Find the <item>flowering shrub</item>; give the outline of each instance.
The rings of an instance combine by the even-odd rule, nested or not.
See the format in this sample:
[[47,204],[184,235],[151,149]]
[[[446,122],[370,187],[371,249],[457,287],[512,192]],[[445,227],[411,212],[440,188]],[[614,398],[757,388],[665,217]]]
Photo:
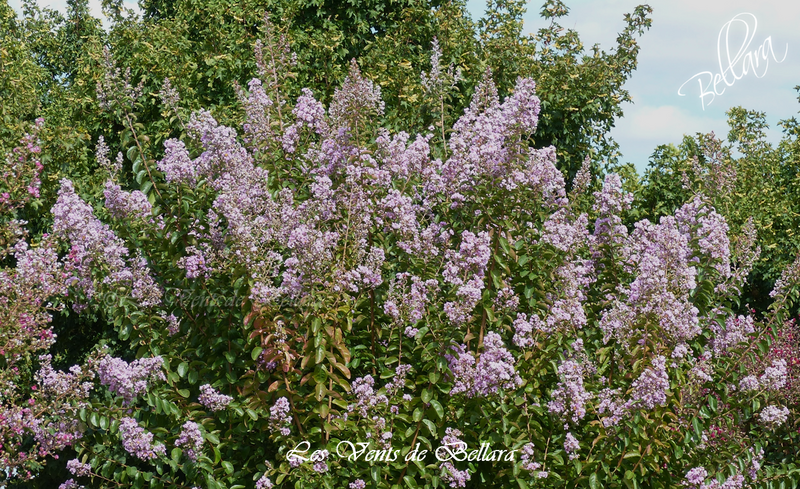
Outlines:
[[[137,143],[127,155],[138,189],[123,189],[102,145],[97,155],[108,177],[104,205],[90,206],[72,181],[62,180],[51,234],[35,246],[20,238],[14,245],[16,264],[2,271],[0,292],[11,334],[3,345],[0,463],[23,478],[68,446],[76,452],[65,488],[80,484],[164,487],[512,487],[674,487],[677,479],[692,487],[743,487],[792,477],[798,443],[796,403],[781,393],[797,363],[771,347],[769,334],[783,339],[787,309],[797,292],[798,266],[789,269],[775,291],[773,309],[764,319],[733,314],[754,249],[730,247],[727,221],[701,195],[656,223],[642,220],[629,229],[622,218],[633,202],[616,174],[605,175],[600,190],[590,194],[588,161],[569,194],[553,148],[530,148],[541,110],[532,79],[520,78],[512,94],[501,101],[489,71],[443,145],[432,134],[391,133],[376,122],[385,109],[379,88],[354,63],[328,109],[307,89],[292,107],[272,81],[255,79],[239,95],[245,112],[242,137],[207,110],[195,111],[185,125],[186,139],[165,141],[163,158],[156,162],[140,147],[132,116],[139,93],[107,56],[101,103],[117,112]],[[101,315],[137,356],[125,360],[100,349],[69,373],[54,371],[47,356],[29,361],[54,343],[47,310],[62,308]],[[441,66],[425,77],[427,86],[451,87]],[[36,368],[32,380],[14,366],[25,359]],[[276,73],[265,56],[257,56],[260,74]],[[181,102],[172,92],[169,111]]]

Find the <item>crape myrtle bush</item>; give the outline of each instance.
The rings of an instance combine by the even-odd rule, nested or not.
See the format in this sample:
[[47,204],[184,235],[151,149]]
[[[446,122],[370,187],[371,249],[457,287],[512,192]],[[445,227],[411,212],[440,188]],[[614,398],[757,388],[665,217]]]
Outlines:
[[763,250],[749,278],[743,294],[749,304],[760,313],[766,310],[771,301],[769,293],[785,268],[789,265],[800,250],[795,235],[798,224],[798,192],[800,181],[797,164],[798,158],[797,120],[791,119],[780,122],[785,134],[777,145],[767,142],[765,114],[736,107],[728,111],[728,142],[722,141],[713,134],[699,134],[694,137],[685,136],[680,146],[663,145],[656,148],[644,177],[646,181],[637,191],[637,217],[645,217],[652,220],[671,213],[698,193],[706,195],[736,233],[750,222],[758,231],[758,242]]
[[[530,149],[529,140],[539,121],[540,105],[532,79],[518,78],[511,95],[501,100],[488,70],[467,108],[452,127],[446,144],[436,144],[434,133],[391,132],[375,123],[385,108],[379,87],[363,76],[356,62],[326,108],[309,89],[292,102],[279,90],[292,58],[256,56],[259,76],[237,91],[246,117],[239,133],[202,109],[180,118],[180,94],[165,82],[160,97],[185,130],[186,138],[165,140],[163,158],[156,161],[142,151],[132,118],[142,93],[106,52],[106,75],[96,88],[102,107],[118,115],[136,143],[127,153],[138,189],[122,188],[120,158],[101,140],[95,154],[106,180],[102,205],[90,206],[72,180],[61,180],[50,231],[33,240],[14,213],[38,185],[36,125],[6,161],[18,161],[19,176],[2,182],[11,204],[1,208],[13,243],[3,250],[10,264],[1,273],[0,463],[15,479],[33,483],[37,470],[63,452],[71,478],[60,487],[538,487],[768,487],[792,482],[797,458],[798,330],[785,312],[798,297],[800,259],[786,269],[773,291],[773,305],[764,319],[734,312],[744,280],[759,255],[752,225],[729,237],[728,224],[701,193],[656,223],[642,219],[629,229],[622,223],[633,198],[610,173],[594,193],[588,158],[568,194],[552,148]],[[136,352],[135,358],[121,358],[99,346],[80,364],[61,372],[52,366],[50,315],[61,309],[102,316]],[[437,61],[421,78],[433,97],[445,98],[456,73]]]

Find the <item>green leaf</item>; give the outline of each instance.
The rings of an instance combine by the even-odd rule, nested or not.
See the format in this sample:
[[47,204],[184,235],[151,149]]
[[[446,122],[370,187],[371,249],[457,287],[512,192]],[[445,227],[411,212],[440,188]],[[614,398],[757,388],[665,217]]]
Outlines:
[[184,362],[181,362],[178,367],[177,371],[180,377],[185,377],[188,371],[189,367],[188,363]]
[[431,399],[430,403],[431,405],[434,409],[439,419],[443,419],[444,417],[444,410],[442,406],[437,400],[433,399]]

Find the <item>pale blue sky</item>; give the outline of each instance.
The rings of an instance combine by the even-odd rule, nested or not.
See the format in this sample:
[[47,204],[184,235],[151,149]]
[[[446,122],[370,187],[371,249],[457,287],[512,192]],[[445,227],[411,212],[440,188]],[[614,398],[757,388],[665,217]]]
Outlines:
[[[726,111],[734,105],[765,112],[771,128],[769,135],[770,142],[778,142],[781,134],[776,122],[796,115],[800,109],[794,88],[800,81],[800,2],[780,0],[651,0],[653,26],[640,40],[639,66],[626,85],[634,103],[623,105],[624,118],[618,121],[611,134],[620,143],[623,162],[630,161],[642,173],[654,148],[660,144],[681,142],[683,134],[714,131],[719,137],[727,134]],[[709,104],[709,95],[704,109],[699,96],[700,90],[696,79],[684,87],[685,97],[678,96],[680,86],[698,72],[720,73],[717,51],[718,36],[723,26],[737,15],[746,12],[752,14],[755,18],[745,16],[732,23],[728,36],[732,59],[744,45],[746,37],[753,39],[743,53],[757,50],[769,36],[776,56],[784,61],[778,64],[770,55],[768,65],[760,61],[757,71],[761,78],[749,74],[734,82],[730,73],[727,78],[733,85],[717,84],[720,94]],[[560,21],[560,25],[577,30],[586,47],[598,43],[607,50],[615,45],[615,38],[624,27],[624,14],[632,12],[635,6],[646,2],[633,0],[565,0],[571,13]],[[525,17],[525,32],[534,32],[546,24],[538,15],[543,0],[533,0]],[[486,0],[468,0],[468,7],[474,19],[483,14]],[[722,47],[725,60],[725,38],[723,34]],[[740,75],[742,62],[734,70]],[[748,23],[751,31],[746,33]]]
[[[631,161],[642,174],[652,150],[659,144],[680,142],[683,134],[715,131],[720,137],[727,134],[725,110],[738,105],[767,113],[771,142],[777,142],[781,136],[776,122],[795,115],[800,109],[793,86],[800,85],[800,23],[800,2],[780,0],[653,0],[648,3],[653,7],[653,26],[640,40],[639,67],[626,85],[634,102],[623,107],[625,114],[612,131],[612,136],[620,143],[623,161]],[[705,98],[705,106],[701,103],[699,87],[695,79],[684,87],[685,97],[678,96],[679,87],[695,74],[706,71],[720,73],[717,44],[720,30],[737,15],[745,12],[751,14],[732,24],[728,38],[732,58],[749,36],[752,40],[742,53],[755,52],[769,36],[779,64],[770,56],[767,65],[759,57],[758,78],[751,72],[729,86],[719,83],[717,88],[721,95]],[[565,0],[571,14],[559,20],[562,25],[577,30],[587,48],[597,42],[604,49],[612,48],[617,35],[624,27],[624,14],[632,11],[642,1],[632,0]],[[529,10],[525,17],[525,32],[533,32],[545,24],[538,14],[543,0],[529,2]],[[476,20],[485,10],[486,0],[468,0],[468,9]],[[39,4],[64,11],[66,0],[39,0]],[[90,0],[90,9],[95,16],[100,17],[100,0]],[[19,11],[21,0],[10,0],[11,6]],[[126,0],[125,5],[135,9],[136,1]],[[733,70],[739,74],[743,68],[740,61]]]

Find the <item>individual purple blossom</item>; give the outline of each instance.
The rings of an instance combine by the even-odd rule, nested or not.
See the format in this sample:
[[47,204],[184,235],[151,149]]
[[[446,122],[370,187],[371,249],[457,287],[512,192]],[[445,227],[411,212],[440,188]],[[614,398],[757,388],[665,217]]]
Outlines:
[[220,393],[208,384],[204,384],[200,388],[201,393],[198,399],[200,403],[209,409],[214,412],[224,409],[232,402],[233,398],[229,396]]
[[183,451],[192,462],[196,462],[198,455],[202,451],[203,439],[202,433],[200,431],[196,422],[188,421],[182,425],[182,429],[178,438],[175,442],[175,447],[184,447]]
[[102,384],[107,386],[110,391],[123,397],[123,404],[127,406],[132,404],[136,397],[146,392],[149,383],[158,380],[165,381],[165,376],[163,370],[163,361],[160,356],[139,359],[129,364],[123,360],[106,355],[99,361],[97,369],[99,379]]
[[144,428],[140,427],[135,419],[129,417],[121,418],[119,429],[123,447],[127,452],[145,461],[149,461],[165,454],[165,447],[163,444],[153,445],[153,434],[145,431]]
[[91,475],[91,465],[87,463],[82,463],[77,459],[72,459],[67,462],[66,466],[70,473],[78,477]]
[[350,483],[349,482],[348,488],[351,489],[365,489],[366,485],[365,481],[361,479],[356,479],[356,480]]
[[270,416],[269,421],[270,431],[274,433],[277,431],[283,436],[288,436],[291,434],[290,425],[293,417],[289,415],[291,408],[289,401],[286,397],[282,397],[277,400],[270,409]]
[[771,405],[764,408],[757,416],[760,422],[770,428],[778,428],[788,420],[789,411],[786,407]]

